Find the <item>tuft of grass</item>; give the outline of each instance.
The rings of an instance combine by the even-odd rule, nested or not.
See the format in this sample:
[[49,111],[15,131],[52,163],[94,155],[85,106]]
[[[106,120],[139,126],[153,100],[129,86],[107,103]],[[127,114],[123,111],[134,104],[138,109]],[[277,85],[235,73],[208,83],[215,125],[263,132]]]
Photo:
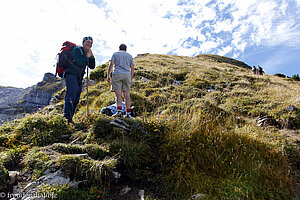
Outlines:
[[[269,145],[245,135],[240,135],[233,130],[236,120],[223,114],[216,115],[217,113],[213,114],[197,112],[186,114],[180,114],[177,118],[173,118],[166,122],[171,124],[168,134],[166,134],[164,143],[160,149],[161,153],[160,161],[163,165],[162,190],[169,194],[172,199],[181,199],[198,192],[206,194],[209,197],[215,199],[231,199],[246,198],[255,199],[262,198],[289,199],[292,191],[287,188],[291,188],[291,178],[287,175],[289,170],[288,161],[283,154],[271,145]],[[266,194],[260,192],[268,188]],[[277,185],[278,181],[282,184]]]
[[28,145],[23,145],[25,146],[21,146],[14,148],[8,148],[1,152],[0,155],[0,162],[3,163],[4,166],[9,169],[15,169],[21,167],[20,164],[25,153],[28,151],[29,147]]
[[69,154],[81,154],[86,153],[92,158],[97,160],[99,159],[103,159],[110,154],[109,153],[108,148],[103,145],[91,144],[80,145],[74,144],[76,145],[71,145],[60,143],[56,143],[48,147],[60,153]]
[[43,175],[43,174],[47,169],[56,165],[58,157],[58,153],[41,147],[33,147],[25,154],[21,163],[21,164],[25,169],[29,169],[33,171],[32,177],[32,181],[38,178]]
[[113,176],[112,171],[117,163],[117,161],[115,158],[111,158],[106,160],[101,160],[85,159],[78,156],[72,155],[60,155],[58,164],[62,169],[71,179],[71,180],[80,181],[88,181],[87,184],[100,184],[104,186],[108,186],[113,179]]
[[131,140],[126,139],[122,140],[118,139],[119,140],[114,140],[110,145],[109,150],[110,148],[111,153],[116,154],[118,155],[120,164],[120,168],[123,168],[124,174],[129,178],[133,180],[141,180],[149,178],[148,174],[152,172],[149,170],[151,163],[153,160],[151,153],[152,149],[150,148],[146,142],[134,142]]

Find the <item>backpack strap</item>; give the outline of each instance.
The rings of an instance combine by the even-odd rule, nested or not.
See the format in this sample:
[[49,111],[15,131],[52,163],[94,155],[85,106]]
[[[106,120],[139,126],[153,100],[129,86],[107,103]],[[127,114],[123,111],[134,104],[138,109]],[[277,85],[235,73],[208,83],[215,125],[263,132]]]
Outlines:
[[82,48],[84,48],[80,46],[79,48],[81,52],[82,55],[84,55]]

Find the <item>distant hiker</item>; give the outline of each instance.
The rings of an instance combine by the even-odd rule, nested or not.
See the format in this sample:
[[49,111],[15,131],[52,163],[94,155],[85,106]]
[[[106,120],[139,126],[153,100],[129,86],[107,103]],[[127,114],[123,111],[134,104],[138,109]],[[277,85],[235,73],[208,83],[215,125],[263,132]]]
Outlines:
[[[124,96],[126,108],[126,114],[123,116],[126,118],[132,118],[131,106],[130,93],[131,83],[133,78],[134,72],[134,63],[133,58],[130,54],[125,51],[127,51],[127,47],[124,43],[119,46],[119,51],[114,53],[111,58],[110,64],[108,68],[107,82],[111,83],[111,91],[114,91],[116,96],[117,109],[117,113],[116,113],[112,116],[117,117],[122,117],[122,91]],[[112,76],[111,78],[111,74],[112,72]]]
[[82,86],[82,82],[85,71],[86,65],[91,69],[95,69],[95,59],[93,53],[91,49],[93,42],[92,37],[88,36],[89,37],[84,37],[82,42],[82,46],[75,47],[71,54],[71,58],[69,60],[69,64],[67,68],[65,76],[66,86],[66,91],[64,109],[64,116],[68,121],[69,123],[73,123],[72,119],[76,109],[78,103],[79,103]]
[[254,65],[252,70],[253,74],[256,74],[257,70],[257,69]]
[[263,75],[264,71],[263,72],[263,68],[258,65],[258,73],[259,75]]

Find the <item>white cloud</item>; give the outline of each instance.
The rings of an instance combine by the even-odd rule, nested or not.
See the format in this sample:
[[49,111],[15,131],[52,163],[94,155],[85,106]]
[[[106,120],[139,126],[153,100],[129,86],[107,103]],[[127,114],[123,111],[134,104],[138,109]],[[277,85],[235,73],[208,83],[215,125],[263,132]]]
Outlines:
[[218,21],[213,25],[214,29],[214,33],[220,33],[222,31],[226,32],[230,32],[232,31],[234,27],[230,19],[227,19],[223,21]]
[[70,5],[70,1],[62,1],[28,0],[24,1],[13,0],[2,3],[0,15],[1,19],[5,19],[0,21],[2,44],[3,47],[0,51],[0,55],[3,56],[3,62],[1,68],[6,68],[6,72],[9,76],[2,76],[1,80],[1,84],[11,85],[21,87],[26,87],[34,84],[41,80],[44,73],[49,71],[54,72],[55,57],[58,52],[63,41],[70,40],[79,43],[82,37],[87,34],[98,33],[92,27],[95,18],[101,21],[96,11],[96,6],[91,4],[87,4],[83,1],[75,0]]
[[299,17],[300,0],[292,0],[293,4],[287,0],[241,0],[213,1],[209,0],[201,1],[194,0],[186,1],[181,4],[174,0],[126,0],[101,1],[101,5],[94,5],[92,0],[11,0],[0,3],[0,21],[2,44],[4,48],[0,48],[0,54],[2,59],[1,70],[6,72],[0,74],[0,85],[9,85],[21,87],[31,86],[41,80],[44,73],[49,71],[54,72],[55,57],[59,50],[62,43],[67,39],[80,45],[82,37],[90,34],[94,39],[94,45],[93,50],[99,64],[109,59],[113,52],[118,50],[119,43],[127,43],[128,51],[134,56],[140,53],[164,53],[173,52],[179,55],[185,55],[189,56],[202,53],[217,53],[221,55],[230,54],[237,58],[249,46],[267,46],[286,45],[299,48],[300,42],[300,32]]
[[223,56],[232,51],[233,48],[231,46],[227,46],[223,48],[218,52],[218,56],[219,55]]

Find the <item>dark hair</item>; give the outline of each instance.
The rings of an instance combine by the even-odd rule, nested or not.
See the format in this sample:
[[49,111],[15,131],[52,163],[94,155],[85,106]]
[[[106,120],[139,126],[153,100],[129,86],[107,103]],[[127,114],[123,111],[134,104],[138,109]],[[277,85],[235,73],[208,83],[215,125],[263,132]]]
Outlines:
[[86,40],[90,40],[93,41],[93,38],[90,36],[86,36],[88,37],[84,37],[82,41],[82,45]]
[[126,51],[127,50],[127,46],[124,44],[122,44],[119,46],[119,50],[123,50]]

